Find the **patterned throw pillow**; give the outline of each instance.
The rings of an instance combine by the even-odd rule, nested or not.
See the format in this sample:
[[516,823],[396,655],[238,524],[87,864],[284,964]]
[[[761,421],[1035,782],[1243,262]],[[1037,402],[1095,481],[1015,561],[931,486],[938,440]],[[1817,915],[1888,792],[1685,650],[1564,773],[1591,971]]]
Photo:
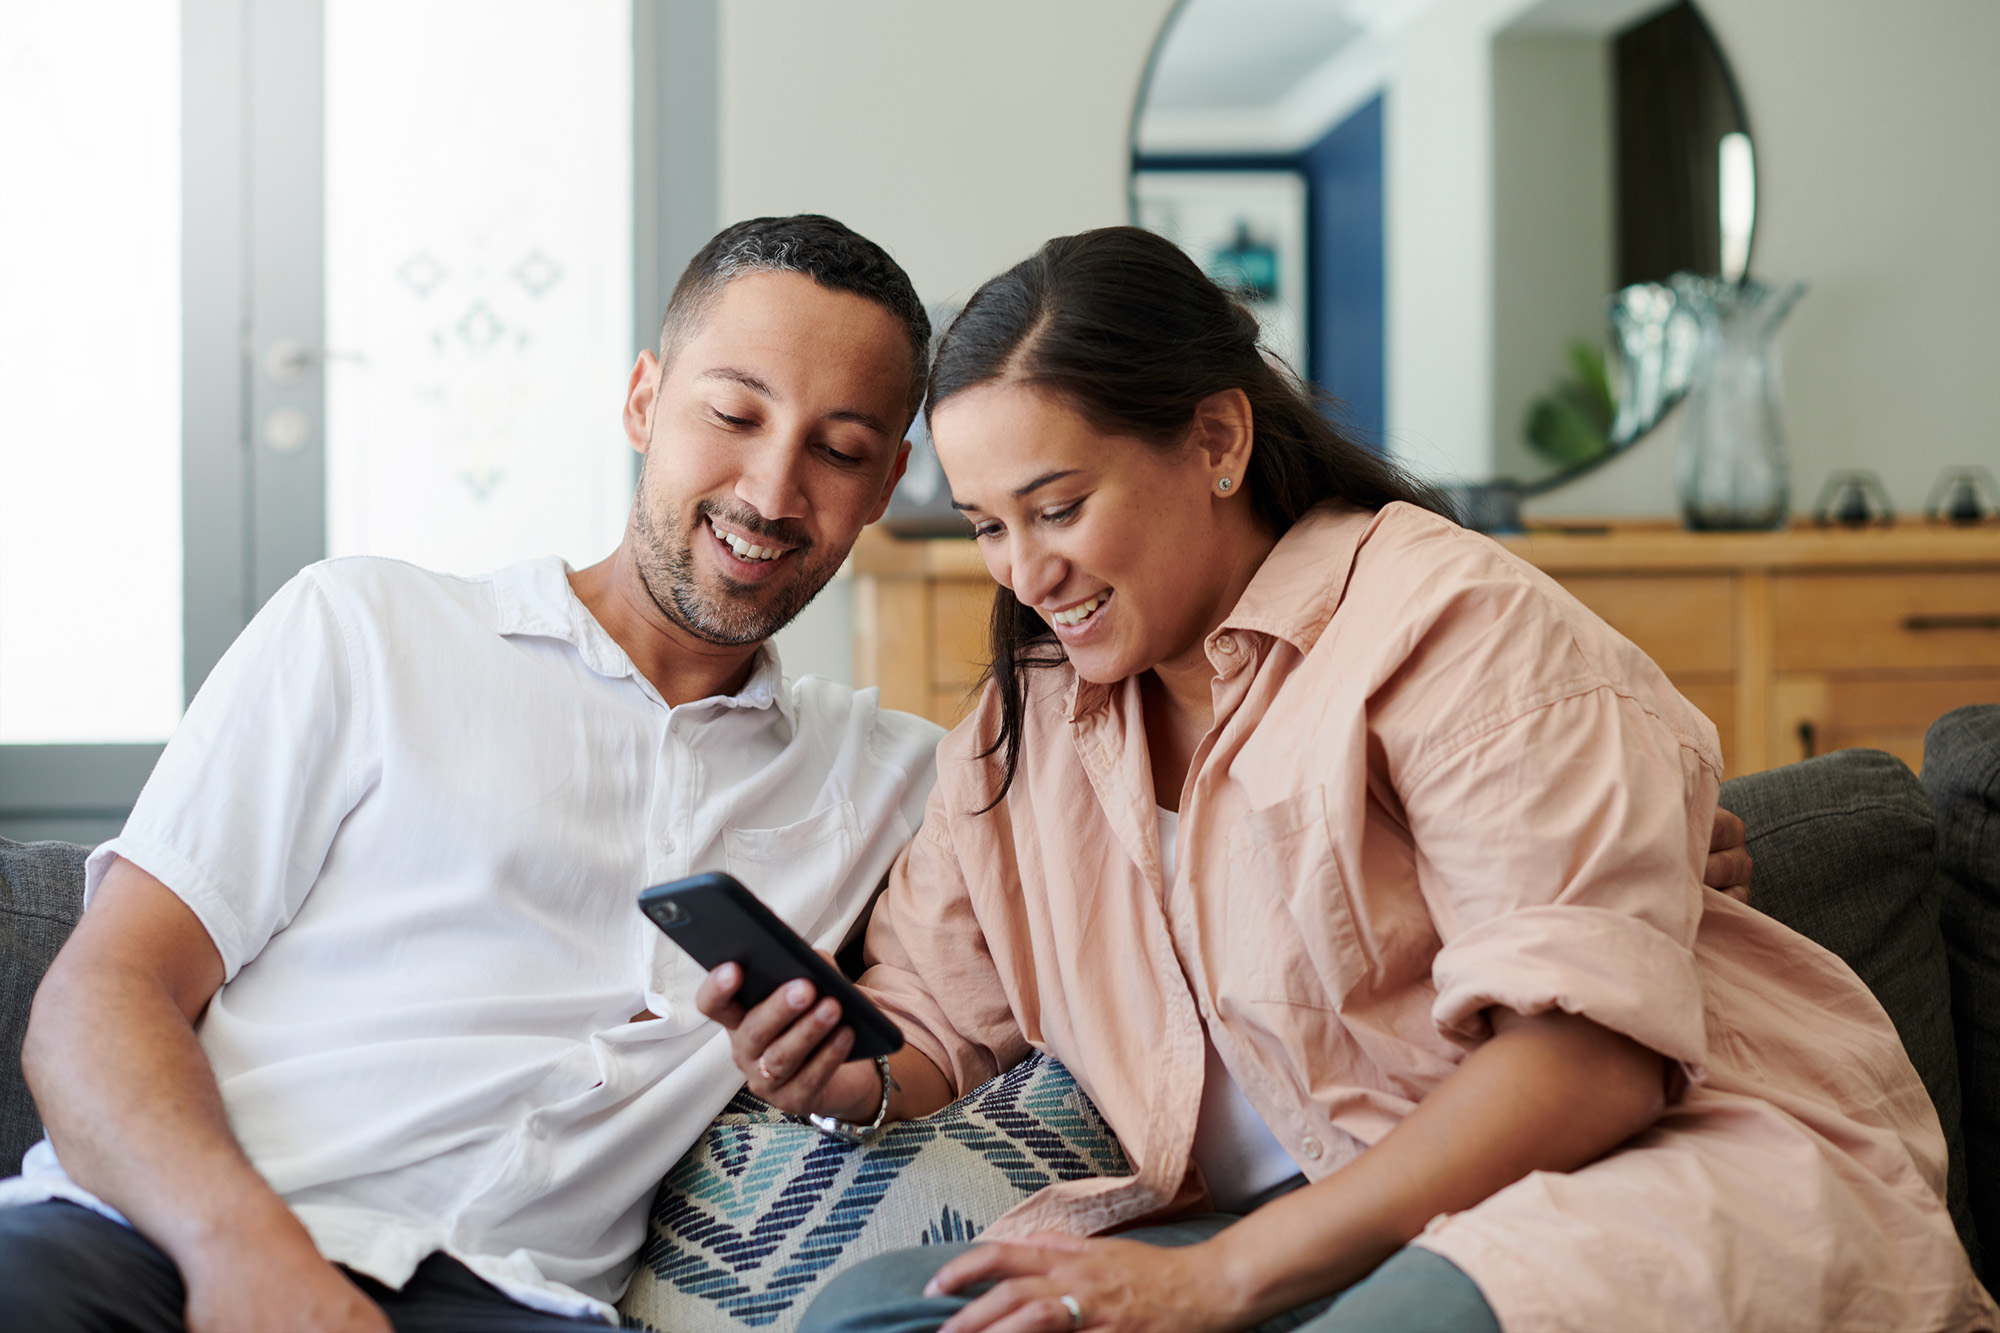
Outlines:
[[863,1259],[908,1246],[969,1240],[1018,1201],[1059,1180],[1131,1174],[1131,1167],[1117,1141],[1066,1068],[1038,1054],[929,1118],[893,1125],[865,1149],[845,1145],[741,1092],[665,1179],[631,1288],[620,1304],[626,1327],[686,1333],[747,1328],[790,1330],[832,1274]]

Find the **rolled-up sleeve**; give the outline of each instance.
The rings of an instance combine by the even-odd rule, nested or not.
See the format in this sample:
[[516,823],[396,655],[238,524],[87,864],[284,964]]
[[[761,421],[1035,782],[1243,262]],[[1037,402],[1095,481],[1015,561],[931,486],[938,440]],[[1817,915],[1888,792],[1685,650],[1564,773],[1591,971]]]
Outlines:
[[887,888],[877,902],[866,936],[864,958],[869,965],[858,984],[901,1026],[907,1040],[947,1075],[959,1096],[1026,1057],[1029,1048],[1015,1017],[950,831],[945,782],[939,782],[917,835],[892,867]]
[[1433,754],[1402,792],[1418,855],[1418,879],[1444,944],[1432,965],[1437,994],[1431,1017],[1444,1034],[1477,1041],[1489,1031],[1483,1011],[1498,1005],[1528,1015],[1557,1010],[1585,1016],[1678,1062],[1694,1082],[1705,1077],[1706,1048],[1702,993],[1692,946],[1702,911],[1701,871],[1719,780],[1710,762],[1645,704],[1601,682],[1494,719],[1446,753]]

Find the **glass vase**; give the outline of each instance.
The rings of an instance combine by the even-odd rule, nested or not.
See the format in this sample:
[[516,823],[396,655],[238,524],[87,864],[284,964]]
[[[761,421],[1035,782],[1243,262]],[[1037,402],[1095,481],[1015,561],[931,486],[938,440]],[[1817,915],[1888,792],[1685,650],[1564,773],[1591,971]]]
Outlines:
[[1677,473],[1684,524],[1694,530],[1752,530],[1782,527],[1788,517],[1789,473],[1778,407],[1778,369],[1774,339],[1779,325],[1805,290],[1803,281],[1774,286],[1747,279],[1741,282],[1677,273],[1671,283],[1681,306],[1693,315],[1699,328],[1696,367],[1682,413]]

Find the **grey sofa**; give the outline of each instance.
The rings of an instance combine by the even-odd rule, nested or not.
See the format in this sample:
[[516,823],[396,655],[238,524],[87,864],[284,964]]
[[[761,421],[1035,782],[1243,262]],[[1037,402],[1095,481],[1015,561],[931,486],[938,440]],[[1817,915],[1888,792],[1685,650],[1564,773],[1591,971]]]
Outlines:
[[[1950,1148],[1949,1205],[1976,1269],[1981,1267],[1980,1234],[2000,1237],[2000,705],[1949,712],[1930,731],[1922,781],[1887,753],[1853,749],[1728,782],[1722,804],[1745,818],[1755,863],[1755,905],[1843,957],[1884,1004],[1936,1105]],[[83,848],[61,843],[22,844],[0,839],[0,1176],[9,1175],[42,1131],[19,1071],[19,1051],[34,987],[79,914]]]

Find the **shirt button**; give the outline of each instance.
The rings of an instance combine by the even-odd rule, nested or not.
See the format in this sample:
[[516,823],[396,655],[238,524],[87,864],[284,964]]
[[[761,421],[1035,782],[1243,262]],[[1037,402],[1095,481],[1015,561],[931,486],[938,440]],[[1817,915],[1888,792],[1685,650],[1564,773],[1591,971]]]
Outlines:
[[1216,647],[1218,651],[1226,655],[1235,653],[1237,645],[1232,635],[1222,634],[1216,640]]
[[676,844],[670,835],[663,832],[659,836],[659,846],[664,853],[671,854],[676,851]]
[[1323,1144],[1315,1137],[1308,1135],[1301,1142],[1301,1150],[1309,1160],[1317,1160],[1323,1155]]

